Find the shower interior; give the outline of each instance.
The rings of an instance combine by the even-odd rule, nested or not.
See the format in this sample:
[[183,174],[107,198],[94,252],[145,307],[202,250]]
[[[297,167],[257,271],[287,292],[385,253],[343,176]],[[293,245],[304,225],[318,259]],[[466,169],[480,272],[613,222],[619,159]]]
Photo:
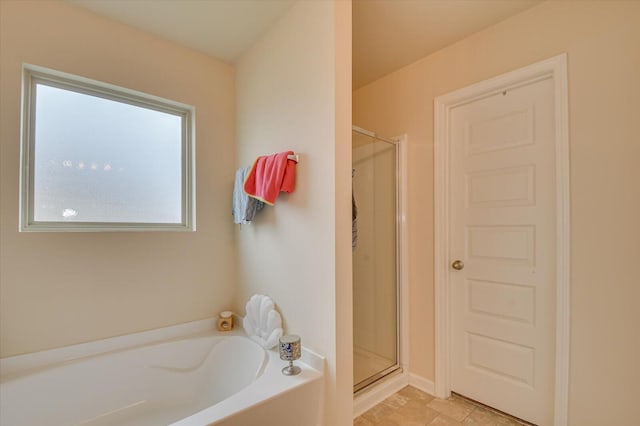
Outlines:
[[399,369],[399,276],[398,167],[398,143],[355,126],[352,132],[352,178],[354,211],[353,276],[354,346],[353,350],[354,364],[354,392],[360,391]]

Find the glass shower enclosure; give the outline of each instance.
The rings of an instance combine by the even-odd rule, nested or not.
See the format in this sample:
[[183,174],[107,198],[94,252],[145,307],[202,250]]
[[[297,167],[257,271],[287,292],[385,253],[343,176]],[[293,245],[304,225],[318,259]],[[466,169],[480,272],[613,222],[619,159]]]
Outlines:
[[377,136],[371,132],[354,126],[352,133],[352,176],[353,212],[352,247],[353,261],[354,393],[362,390],[387,375],[399,369],[399,320],[398,303],[399,299],[398,200],[398,147],[395,141]]

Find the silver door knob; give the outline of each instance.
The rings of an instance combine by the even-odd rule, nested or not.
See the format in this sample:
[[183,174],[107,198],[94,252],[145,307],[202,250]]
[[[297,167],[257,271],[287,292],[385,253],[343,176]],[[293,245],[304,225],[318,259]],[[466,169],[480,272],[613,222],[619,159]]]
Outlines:
[[451,265],[453,269],[458,270],[462,270],[464,267],[464,263],[460,260],[455,260]]

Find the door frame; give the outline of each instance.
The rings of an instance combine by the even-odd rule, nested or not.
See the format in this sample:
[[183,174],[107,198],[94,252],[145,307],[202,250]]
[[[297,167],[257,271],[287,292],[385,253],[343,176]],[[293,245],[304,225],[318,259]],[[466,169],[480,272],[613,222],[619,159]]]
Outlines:
[[435,395],[441,399],[451,396],[451,317],[451,304],[449,256],[450,240],[449,226],[450,204],[450,139],[451,111],[455,107],[524,85],[551,78],[554,83],[556,176],[556,309],[554,426],[566,426],[568,419],[569,363],[570,337],[570,213],[568,90],[567,75],[567,55],[564,53],[435,98],[434,103],[434,184],[435,220],[434,237],[435,321]]

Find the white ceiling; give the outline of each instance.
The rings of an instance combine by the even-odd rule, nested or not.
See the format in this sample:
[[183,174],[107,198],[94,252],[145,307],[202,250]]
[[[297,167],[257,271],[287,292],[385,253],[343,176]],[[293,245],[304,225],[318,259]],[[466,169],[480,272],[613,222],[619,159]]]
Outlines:
[[[482,29],[492,25],[537,4],[542,0],[353,0],[353,87],[358,88]],[[230,63],[234,62],[262,36],[297,0],[66,0],[92,11],[177,42]],[[303,1],[328,1],[324,0],[298,0]]]

